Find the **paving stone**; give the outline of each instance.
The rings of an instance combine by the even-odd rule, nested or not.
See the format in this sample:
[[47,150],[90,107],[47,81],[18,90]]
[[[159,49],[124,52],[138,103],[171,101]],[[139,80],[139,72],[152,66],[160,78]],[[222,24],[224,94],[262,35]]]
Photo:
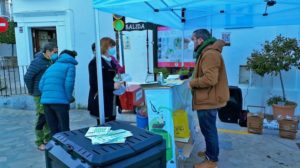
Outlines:
[[[299,132],[296,140],[291,140],[283,139],[278,136],[278,130],[264,130],[263,135],[248,134],[244,135],[231,133],[225,133],[219,132],[220,150],[220,159],[218,167],[221,168],[234,168],[238,167],[249,168],[279,168],[283,167],[296,168],[300,168],[300,151],[296,143],[300,142]],[[37,149],[34,143],[35,137],[34,133],[35,113],[34,111],[26,110],[17,110],[0,108],[0,168],[41,168],[45,167],[45,160],[44,153],[38,150]],[[70,113],[70,121],[71,129],[77,129],[96,125],[96,120],[90,116],[88,112],[83,110],[72,110]],[[188,168],[193,167],[194,164],[203,160],[197,156],[197,152],[205,150],[205,143],[202,135],[198,132],[195,139],[195,146],[192,152],[191,157],[179,163],[179,167]],[[123,113],[117,116],[118,120],[126,121],[135,126],[135,115],[130,113]],[[234,130],[244,131],[247,129],[239,127],[237,124],[230,124],[218,122],[218,128]]]

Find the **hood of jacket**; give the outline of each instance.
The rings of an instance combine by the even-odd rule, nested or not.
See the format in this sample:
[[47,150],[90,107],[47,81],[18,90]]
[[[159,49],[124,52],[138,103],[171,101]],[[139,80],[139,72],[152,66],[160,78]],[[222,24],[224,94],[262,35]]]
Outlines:
[[225,42],[222,40],[218,40],[215,42],[211,45],[210,45],[203,49],[202,54],[203,55],[206,51],[211,50],[216,50],[220,52],[221,53],[224,46],[225,46]]
[[70,63],[76,65],[79,63],[75,60],[75,58],[65,53],[61,55],[60,55],[57,61],[57,62],[66,63]]

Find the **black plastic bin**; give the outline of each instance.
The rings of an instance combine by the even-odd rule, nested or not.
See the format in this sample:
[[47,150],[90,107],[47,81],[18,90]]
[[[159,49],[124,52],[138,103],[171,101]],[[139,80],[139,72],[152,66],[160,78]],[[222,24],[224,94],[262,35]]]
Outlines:
[[243,101],[242,96],[242,92],[240,88],[236,86],[229,86],[230,96],[230,98],[227,103],[226,106],[219,109],[218,112],[219,119],[223,122],[232,123],[238,123],[238,119],[240,118],[242,111],[242,107]]
[[100,168],[104,167],[115,168],[166,168],[166,147],[165,142],[161,136],[139,128],[135,127],[123,122],[115,121],[104,124],[111,127],[112,130],[123,129],[133,132],[133,136],[127,138],[125,143],[121,144],[92,145],[90,140],[84,137],[84,136],[88,129],[87,128],[55,134],[50,142],[46,146],[46,150],[45,154],[46,158],[46,168],[65,168],[69,167],[74,168]]

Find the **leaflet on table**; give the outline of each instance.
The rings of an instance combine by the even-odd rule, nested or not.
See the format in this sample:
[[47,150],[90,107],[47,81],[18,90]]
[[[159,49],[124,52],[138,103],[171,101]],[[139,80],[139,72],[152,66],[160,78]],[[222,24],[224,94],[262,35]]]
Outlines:
[[87,138],[91,140],[92,144],[104,144],[121,143],[125,143],[127,137],[133,136],[133,134],[129,131],[122,129],[115,130],[111,130],[111,127],[90,127],[85,136]]

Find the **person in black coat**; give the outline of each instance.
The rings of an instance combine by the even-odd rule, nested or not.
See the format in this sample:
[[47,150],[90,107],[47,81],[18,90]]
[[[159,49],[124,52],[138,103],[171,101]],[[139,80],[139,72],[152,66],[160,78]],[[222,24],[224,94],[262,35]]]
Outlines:
[[[114,48],[116,44],[115,41],[110,38],[106,37],[105,37],[100,40],[101,47],[101,51],[102,69],[103,84],[104,100],[105,122],[112,121],[116,119],[116,116],[114,108],[115,108],[115,100],[113,92],[115,89],[119,89],[122,84],[122,83],[118,82],[114,82],[114,78],[116,75],[116,65],[112,60],[110,55],[115,48]],[[89,66],[89,79],[90,87],[88,103],[88,111],[89,109],[91,115],[97,118],[97,123],[99,126],[100,122],[99,118],[98,87],[96,57],[95,57],[90,61]]]

